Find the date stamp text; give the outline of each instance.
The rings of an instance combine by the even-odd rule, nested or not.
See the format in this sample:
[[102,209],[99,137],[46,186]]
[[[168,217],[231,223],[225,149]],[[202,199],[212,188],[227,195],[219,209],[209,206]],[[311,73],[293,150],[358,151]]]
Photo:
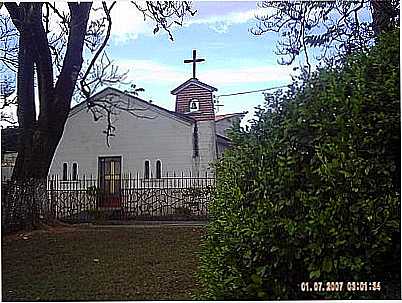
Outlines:
[[349,282],[336,281],[332,282],[323,282],[317,281],[315,282],[304,282],[300,283],[300,288],[302,292],[340,292],[344,291],[351,292],[374,291],[381,291],[381,282],[359,282],[355,281]]

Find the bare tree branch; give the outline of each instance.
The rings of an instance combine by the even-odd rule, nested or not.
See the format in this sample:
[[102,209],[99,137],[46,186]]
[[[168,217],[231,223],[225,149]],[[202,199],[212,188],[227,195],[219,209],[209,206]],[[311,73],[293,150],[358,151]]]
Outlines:
[[148,119],[154,119],[157,117],[144,114],[140,114],[139,112],[146,112],[150,108],[151,104],[149,103],[145,106],[140,105],[136,104],[134,99],[130,96],[127,96],[126,100],[117,94],[111,93],[101,98],[91,100],[88,104],[88,109],[92,114],[95,121],[106,118],[107,123],[106,128],[103,132],[106,136],[106,144],[110,146],[109,138],[115,136],[116,127],[114,125],[115,120],[112,118],[119,115],[122,111],[128,113],[133,116],[137,118]]
[[[399,17],[399,1],[395,0],[378,1],[374,0],[364,0],[346,1],[337,0],[333,1],[265,1],[258,4],[263,14],[255,16],[258,22],[250,31],[257,36],[270,32],[279,33],[280,37],[277,43],[277,53],[280,57],[279,64],[292,64],[297,56],[304,55],[307,66],[310,66],[310,52],[315,48],[319,49],[316,60],[328,60],[335,63],[351,52],[365,50],[373,43],[378,32],[375,28],[376,21],[381,17],[376,17],[374,21],[369,18],[370,11],[373,17],[375,12],[382,15],[385,24],[396,24],[395,20]],[[379,2],[381,7],[389,10],[379,13]],[[377,11],[373,10],[373,5],[377,6]],[[388,28],[383,23],[382,28]]]
[[[190,13],[193,17],[196,12],[191,9],[190,2],[186,1],[181,2],[165,1],[146,1],[145,3],[141,3],[141,5],[138,2],[132,1],[131,2],[143,15],[144,21],[148,18],[155,22],[154,34],[158,32],[161,28],[167,32],[171,40],[173,40],[173,36],[170,29],[173,24],[182,25],[185,14]],[[141,6],[144,4],[146,6]]]
[[18,33],[17,29],[13,25],[11,19],[9,16],[2,15],[0,18],[0,71],[5,73],[8,72],[15,73],[18,66]]
[[88,75],[93,67],[99,56],[103,51],[107,44],[108,39],[109,41],[111,31],[112,23],[110,12],[116,3],[116,1],[114,1],[109,8],[106,3],[107,2],[102,2],[103,9],[106,15],[107,20],[108,22],[108,26],[106,35],[103,42],[95,54],[90,63],[85,73],[80,82],[82,93],[86,96],[87,100],[90,96],[91,92],[89,87],[85,82]]
[[17,103],[17,98],[15,95],[16,86],[15,88],[15,79],[10,75],[5,75],[0,81],[0,122],[6,122],[13,125],[17,123],[16,118],[11,112],[15,107]]

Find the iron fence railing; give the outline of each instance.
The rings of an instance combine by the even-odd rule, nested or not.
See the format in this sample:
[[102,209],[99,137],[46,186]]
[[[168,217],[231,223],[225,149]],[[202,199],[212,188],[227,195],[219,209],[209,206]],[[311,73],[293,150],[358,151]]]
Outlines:
[[144,178],[138,174],[125,174],[109,180],[102,179],[102,184],[99,179],[91,176],[64,180],[57,176],[50,176],[47,182],[48,196],[52,211],[57,219],[65,221],[84,222],[106,219],[123,220],[137,219],[152,220],[206,220],[208,213],[208,206],[215,183],[215,179],[207,175],[187,176],[182,174],[159,178]]

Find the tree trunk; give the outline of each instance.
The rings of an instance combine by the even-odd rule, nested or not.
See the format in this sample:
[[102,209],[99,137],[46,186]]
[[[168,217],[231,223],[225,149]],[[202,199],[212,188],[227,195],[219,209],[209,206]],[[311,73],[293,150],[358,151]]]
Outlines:
[[18,222],[16,226],[29,230],[37,227],[43,224],[52,224],[55,220],[52,202],[47,192],[47,181],[48,173],[54,153],[61,138],[65,122],[61,121],[59,126],[53,129],[41,130],[38,125],[28,129],[21,129],[19,135],[18,153],[13,173],[10,191],[7,195],[9,209],[14,213],[8,218]]
[[3,190],[5,190],[4,197],[2,191],[2,231],[5,233],[18,230],[32,230],[40,225],[44,216],[44,208],[48,204],[42,204],[47,203],[48,199],[46,179],[30,179],[23,182],[15,181],[10,181]]
[[[65,124],[70,108],[71,101],[77,78],[81,68],[83,60],[82,55],[85,35],[92,3],[68,3],[70,14],[69,36],[62,69],[56,83],[54,83],[52,60],[46,33],[42,20],[42,9],[43,3],[22,3],[18,5],[14,3],[6,3],[5,5],[19,33],[18,75],[17,90],[17,113],[19,125],[18,144],[17,149],[18,153],[11,181],[6,192],[5,219],[2,226],[18,226],[18,228],[31,229],[43,222],[48,223],[53,221],[51,209],[47,192],[47,175],[57,146],[62,136]],[[39,101],[39,115],[37,119],[34,91],[34,67],[36,67]]]
[[47,131],[40,130],[37,126],[29,129],[22,129],[20,132],[20,140],[18,148],[18,153],[13,173],[12,180],[19,181],[23,181],[29,179],[42,179],[47,177],[51,162],[56,148],[61,137],[56,134],[53,136]]
[[391,0],[371,0],[370,3],[371,4],[373,29],[376,35],[377,36],[384,32],[388,31],[396,26],[399,20],[398,15],[399,17],[399,9],[396,4]]

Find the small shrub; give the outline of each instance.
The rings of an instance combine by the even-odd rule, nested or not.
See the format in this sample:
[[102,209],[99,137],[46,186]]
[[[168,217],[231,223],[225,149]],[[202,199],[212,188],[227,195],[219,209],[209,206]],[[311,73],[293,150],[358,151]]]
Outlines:
[[97,224],[104,223],[106,220],[108,216],[107,217],[107,213],[105,210],[93,209],[91,210],[89,210],[88,213],[90,220]]
[[192,213],[190,209],[185,207],[176,207],[175,210],[175,214],[177,215],[186,216],[190,216]]

